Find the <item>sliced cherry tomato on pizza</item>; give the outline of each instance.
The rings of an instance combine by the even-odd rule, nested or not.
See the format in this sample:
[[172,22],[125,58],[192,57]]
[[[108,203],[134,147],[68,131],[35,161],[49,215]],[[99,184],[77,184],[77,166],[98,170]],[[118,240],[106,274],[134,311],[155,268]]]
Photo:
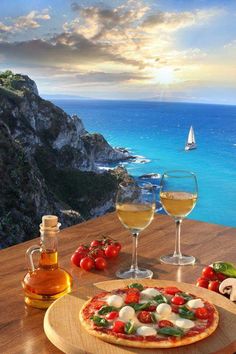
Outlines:
[[106,305],[106,302],[101,300],[96,300],[96,301],[92,303],[92,307],[96,310],[98,310],[105,305]]
[[203,307],[201,308],[197,308],[195,311],[195,316],[199,319],[208,319],[209,315],[209,313],[207,309]]
[[148,311],[152,311],[151,312],[155,311],[157,306],[155,305],[150,305],[149,307],[144,310]]
[[175,305],[181,305],[185,304],[186,301],[183,297],[176,295],[171,299],[171,303],[173,303]]
[[213,280],[215,281],[210,281],[208,287],[208,289],[213,291],[215,292],[219,292],[219,290],[220,282],[217,280]]
[[153,323],[153,320],[150,312],[146,311],[140,311],[137,317],[140,322],[145,323]]
[[107,320],[112,320],[116,319],[119,315],[118,311],[112,311],[105,316]]
[[174,326],[173,323],[167,320],[160,320],[158,323],[159,328],[169,327],[173,327]]
[[127,292],[126,294],[125,301],[126,304],[134,303],[138,303],[140,299],[140,293],[138,289],[134,288],[130,288]]
[[197,279],[196,285],[199,287],[208,288],[209,282],[208,280],[202,277],[201,277]]
[[180,290],[176,287],[166,287],[165,289],[165,293],[170,295],[174,295],[179,292],[181,292],[181,290]]
[[202,273],[202,277],[208,280],[216,280],[217,278],[216,273],[212,267],[211,266],[207,266],[203,268]]
[[115,321],[112,329],[112,332],[119,333],[124,333],[125,323],[122,321],[116,321],[116,323]]

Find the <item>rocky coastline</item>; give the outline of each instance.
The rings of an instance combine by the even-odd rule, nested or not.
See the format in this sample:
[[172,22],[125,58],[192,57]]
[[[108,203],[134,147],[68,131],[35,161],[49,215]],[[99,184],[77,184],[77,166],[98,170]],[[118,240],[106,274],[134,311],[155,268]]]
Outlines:
[[126,170],[121,167],[103,172],[99,171],[98,165],[104,163],[113,163],[133,158],[126,149],[111,147],[102,135],[98,133],[90,134],[85,128],[81,119],[76,115],[70,116],[52,103],[40,97],[35,82],[27,76],[6,71],[0,74],[0,171],[2,187],[0,193],[0,248],[6,247],[26,240],[38,235],[38,225],[43,214],[57,214],[64,227],[77,223],[89,218],[104,214],[114,208],[114,199],[119,182],[129,177]]

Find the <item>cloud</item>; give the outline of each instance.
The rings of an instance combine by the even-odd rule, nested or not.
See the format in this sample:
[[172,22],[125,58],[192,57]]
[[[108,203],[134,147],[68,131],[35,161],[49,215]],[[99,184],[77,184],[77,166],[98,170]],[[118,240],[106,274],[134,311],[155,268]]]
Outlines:
[[149,76],[140,75],[130,72],[119,72],[115,73],[101,72],[87,72],[89,73],[76,74],[76,79],[82,83],[86,83],[84,84],[91,83],[116,83],[132,81],[138,81],[149,80],[152,78]]
[[0,23],[0,33],[10,32],[12,30],[12,26],[8,26],[1,22]]
[[31,28],[34,29],[40,27],[39,21],[37,20],[48,20],[51,18],[49,14],[49,10],[47,9],[45,9],[40,12],[38,11],[32,11],[28,13],[28,14],[24,16],[20,16],[14,19],[14,24],[13,26],[14,30],[22,30]]

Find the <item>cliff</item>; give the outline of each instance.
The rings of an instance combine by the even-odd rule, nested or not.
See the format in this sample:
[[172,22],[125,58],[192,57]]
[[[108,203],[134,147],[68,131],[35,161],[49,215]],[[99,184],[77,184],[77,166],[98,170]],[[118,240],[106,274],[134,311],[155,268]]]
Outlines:
[[17,74],[8,71],[0,75],[0,171],[2,188],[0,190],[0,247],[11,245],[33,237],[38,234],[38,225],[43,214],[57,214],[62,222],[63,226],[67,226],[106,212],[114,207],[114,198],[118,183],[127,176],[126,171],[121,168],[103,173],[98,173],[96,165],[100,163],[124,160],[130,158],[129,154],[121,149],[111,147],[100,133],[88,134],[80,118],[76,115],[70,116],[61,109],[50,102],[43,99],[39,96],[37,86],[28,76]]

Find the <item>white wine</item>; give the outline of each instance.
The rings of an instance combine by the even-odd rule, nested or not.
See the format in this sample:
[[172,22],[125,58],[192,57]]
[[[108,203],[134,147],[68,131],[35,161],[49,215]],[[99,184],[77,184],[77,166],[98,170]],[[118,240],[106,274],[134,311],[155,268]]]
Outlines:
[[140,231],[147,227],[151,222],[153,220],[155,209],[155,203],[144,204],[126,203],[117,203],[116,206],[117,213],[120,220],[123,225],[127,228],[131,230],[136,230]]
[[190,193],[186,192],[181,192],[170,191],[166,192],[161,192],[160,194],[160,198],[163,206],[166,212],[170,215],[174,217],[184,217],[188,215],[194,207],[196,203],[197,199],[197,195],[195,194]]

